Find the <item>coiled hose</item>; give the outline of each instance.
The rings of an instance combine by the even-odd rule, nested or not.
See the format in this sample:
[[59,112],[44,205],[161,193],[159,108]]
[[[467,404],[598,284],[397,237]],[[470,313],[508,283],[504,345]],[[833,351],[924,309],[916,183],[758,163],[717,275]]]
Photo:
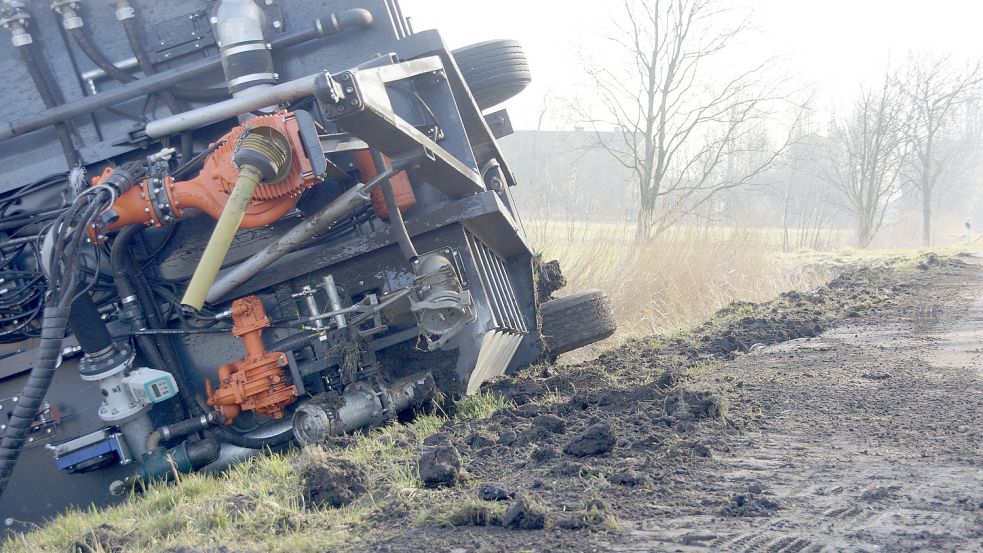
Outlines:
[[64,332],[68,321],[70,308],[56,306],[44,308],[41,339],[38,348],[38,357],[9,420],[0,445],[0,495],[5,489],[13,472],[20,452],[23,446],[53,378],[60,355]]

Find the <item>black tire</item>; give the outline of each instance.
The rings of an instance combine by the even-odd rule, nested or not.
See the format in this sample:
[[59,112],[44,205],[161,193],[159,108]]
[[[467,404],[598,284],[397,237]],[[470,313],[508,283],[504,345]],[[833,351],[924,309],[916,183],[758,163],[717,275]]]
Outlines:
[[542,324],[541,331],[548,354],[554,358],[563,353],[568,352],[609,337],[614,333],[617,327],[609,299],[602,290],[587,290],[543,303],[540,307]]
[[479,107],[484,110],[499,104],[513,97],[523,90],[532,80],[531,74],[524,51],[518,41],[510,40],[492,40],[463,47],[452,52],[458,66]]

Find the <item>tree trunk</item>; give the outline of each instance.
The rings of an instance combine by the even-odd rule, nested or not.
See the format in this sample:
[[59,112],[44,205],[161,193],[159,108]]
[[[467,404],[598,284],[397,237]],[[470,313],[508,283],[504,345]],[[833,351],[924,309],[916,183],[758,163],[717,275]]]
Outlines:
[[869,246],[873,239],[873,234],[870,230],[870,224],[861,217],[858,222],[857,233],[857,244],[860,249],[865,249]]
[[652,238],[652,232],[655,220],[656,195],[652,192],[645,191],[640,194],[639,208],[636,223],[635,241],[640,243]]
[[923,236],[922,243],[923,247],[932,247],[932,198],[931,189],[925,187],[922,192],[922,198]]

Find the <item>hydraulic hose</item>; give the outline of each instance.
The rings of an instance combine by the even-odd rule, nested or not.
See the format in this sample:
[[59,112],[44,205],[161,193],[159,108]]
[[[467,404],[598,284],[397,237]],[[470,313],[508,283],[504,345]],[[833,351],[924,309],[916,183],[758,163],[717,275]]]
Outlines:
[[313,342],[318,339],[318,335],[307,332],[303,332],[291,335],[277,341],[270,347],[270,351],[288,352],[300,349],[312,345]]
[[[131,320],[131,324],[138,330],[147,327],[145,308],[149,306],[148,301],[140,297],[144,295],[133,282],[134,272],[130,248],[133,238],[144,229],[139,225],[132,225],[119,232],[111,248],[110,261],[119,296]],[[167,371],[173,375],[179,388],[179,393],[186,410],[193,416],[200,416],[203,412],[197,402],[180,366],[166,361],[153,337],[148,335],[137,335],[135,339],[141,351],[155,369]]]
[[[110,77],[124,84],[138,80],[127,72],[116,67],[89,38],[83,27],[79,26],[68,30],[84,54],[98,67]],[[162,90],[157,94],[173,116],[186,110],[170,91]],[[191,132],[185,131],[180,133],[182,162],[190,159],[193,153],[193,138]],[[134,51],[144,73],[149,76],[156,72],[143,50],[143,59]]]
[[[30,43],[17,48],[26,66],[38,92],[46,108],[53,108],[61,104],[49,86],[37,57],[34,44]],[[79,158],[73,141],[66,124],[62,122],[55,125],[55,131],[69,166],[74,167],[79,164]]]
[[82,27],[76,27],[68,30],[79,47],[88,58],[98,67],[110,77],[120,82],[125,83],[133,82],[137,79],[127,72],[116,67],[89,39],[88,35],[84,32]]
[[[396,200],[392,179],[388,179],[382,185],[382,189],[386,206],[389,216],[391,227],[394,231],[401,251],[408,261],[412,261],[418,257],[418,253],[409,235],[398,204]],[[382,154],[377,151],[373,151],[373,159],[379,172],[386,169],[386,163]]]

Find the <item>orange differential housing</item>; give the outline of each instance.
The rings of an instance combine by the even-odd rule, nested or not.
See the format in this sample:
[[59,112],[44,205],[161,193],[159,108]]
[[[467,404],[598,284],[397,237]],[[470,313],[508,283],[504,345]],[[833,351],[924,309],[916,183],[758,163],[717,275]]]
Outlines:
[[[200,210],[217,219],[221,215],[238,176],[238,169],[232,162],[240,135],[248,128],[259,126],[272,127],[285,136],[290,144],[292,161],[288,174],[278,182],[259,184],[240,224],[244,229],[264,226],[281,218],[295,206],[302,192],[320,182],[306,153],[300,134],[300,127],[293,113],[282,111],[277,113],[254,118],[226,134],[217,142],[218,146],[207,158],[198,176],[186,181],[175,181],[168,176],[161,182],[148,178],[119,197],[113,206],[118,218],[102,230],[111,231],[136,223],[160,226],[183,216],[186,209],[192,208]],[[92,179],[95,185],[111,173],[112,169],[107,169],[102,176]]]
[[232,333],[242,339],[247,353],[243,359],[220,366],[218,370],[219,387],[214,390],[210,378],[205,381],[207,403],[221,413],[229,425],[242,410],[249,410],[279,419],[283,418],[285,407],[297,400],[297,389],[284,368],[287,364],[286,354],[279,352],[267,352],[262,341],[262,330],[271,324],[260,299],[254,295],[235,300],[232,304],[233,329]]

